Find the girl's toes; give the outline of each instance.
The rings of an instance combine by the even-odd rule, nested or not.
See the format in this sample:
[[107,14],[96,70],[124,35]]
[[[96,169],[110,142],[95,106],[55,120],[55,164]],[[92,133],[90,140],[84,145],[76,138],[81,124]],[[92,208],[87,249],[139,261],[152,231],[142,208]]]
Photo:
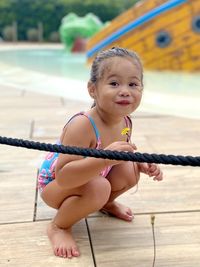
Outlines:
[[127,214],[133,217],[133,213],[131,209],[128,209],[127,212]]
[[63,253],[62,253],[64,258],[67,258],[67,253],[66,249],[63,248]]
[[61,257],[63,257],[63,253],[62,248],[59,248],[58,252],[58,256]]
[[72,253],[71,248],[69,249],[67,249],[67,258],[72,258]]
[[75,247],[76,248],[72,248],[72,255],[76,257],[78,257],[80,254],[77,248]]
[[128,221],[132,221],[133,219],[133,215],[131,215],[127,214],[126,217],[127,222]]
[[56,248],[58,247],[54,248],[54,254],[55,256],[59,256],[58,253],[58,248]]

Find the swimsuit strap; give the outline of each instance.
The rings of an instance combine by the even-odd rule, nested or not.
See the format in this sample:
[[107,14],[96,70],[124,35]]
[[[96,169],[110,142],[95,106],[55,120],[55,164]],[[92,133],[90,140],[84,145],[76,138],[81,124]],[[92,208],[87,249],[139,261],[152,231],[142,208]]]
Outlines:
[[83,115],[87,117],[90,121],[92,125],[95,132],[95,133],[97,140],[97,144],[99,144],[100,140],[100,135],[97,127],[92,117],[86,113],[83,113]]
[[[76,114],[71,117],[65,125],[64,127],[72,120],[77,116],[82,115],[88,118],[93,127],[97,141],[97,145],[96,147],[97,149],[100,148],[101,144],[101,141],[99,132],[97,127],[92,117],[86,113],[82,112],[80,112]],[[126,126],[130,128],[130,135],[127,139],[127,141],[130,141],[131,131],[132,133],[132,122],[129,116],[125,116],[124,118]]]
[[71,117],[65,125],[64,127],[72,120],[77,116],[82,115],[88,118],[93,127],[97,141],[97,147],[98,149],[101,144],[100,137],[100,135],[98,129],[92,117],[86,113],[82,112],[80,112],[76,114]]
[[126,126],[130,128],[131,130],[132,128],[132,122],[129,116],[125,116],[124,118],[125,120]]

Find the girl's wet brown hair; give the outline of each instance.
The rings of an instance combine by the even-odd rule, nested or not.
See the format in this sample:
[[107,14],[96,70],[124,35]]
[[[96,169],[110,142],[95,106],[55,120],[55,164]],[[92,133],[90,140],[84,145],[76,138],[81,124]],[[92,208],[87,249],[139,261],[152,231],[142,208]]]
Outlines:
[[104,69],[102,65],[104,65],[102,63],[107,59],[114,57],[123,57],[132,59],[137,62],[141,70],[141,81],[143,85],[143,66],[139,56],[138,56],[136,52],[124,48],[118,47],[113,47],[113,48],[106,50],[100,51],[95,58],[93,62],[91,67],[90,78],[90,82],[95,83],[100,79]]

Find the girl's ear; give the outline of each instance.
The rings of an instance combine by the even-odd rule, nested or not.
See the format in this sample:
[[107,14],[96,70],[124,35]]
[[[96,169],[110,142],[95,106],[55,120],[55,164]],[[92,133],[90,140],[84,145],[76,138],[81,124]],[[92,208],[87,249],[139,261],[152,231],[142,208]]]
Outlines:
[[89,94],[94,100],[95,98],[95,94],[96,88],[94,83],[90,81],[89,81],[87,86]]

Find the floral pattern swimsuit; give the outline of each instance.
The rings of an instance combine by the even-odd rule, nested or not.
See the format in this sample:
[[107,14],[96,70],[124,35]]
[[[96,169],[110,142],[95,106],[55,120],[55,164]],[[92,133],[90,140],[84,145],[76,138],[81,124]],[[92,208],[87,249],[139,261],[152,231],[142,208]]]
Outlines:
[[[38,175],[38,188],[40,192],[41,193],[46,185],[55,179],[55,169],[59,154],[60,153],[54,152],[49,152],[46,156],[40,167]],[[86,113],[81,112],[76,114],[68,121],[66,125],[74,118],[77,116],[82,115],[88,118],[92,125],[95,133],[97,142],[96,143],[96,149],[101,149],[101,141],[99,132],[93,119]],[[106,177],[110,171],[112,167],[113,166],[108,166],[99,174],[103,177]],[[131,121],[129,117],[124,117],[126,125],[126,127],[130,127],[131,130]],[[129,137],[127,141],[131,140],[130,139]],[[60,141],[57,143],[60,144]]]

